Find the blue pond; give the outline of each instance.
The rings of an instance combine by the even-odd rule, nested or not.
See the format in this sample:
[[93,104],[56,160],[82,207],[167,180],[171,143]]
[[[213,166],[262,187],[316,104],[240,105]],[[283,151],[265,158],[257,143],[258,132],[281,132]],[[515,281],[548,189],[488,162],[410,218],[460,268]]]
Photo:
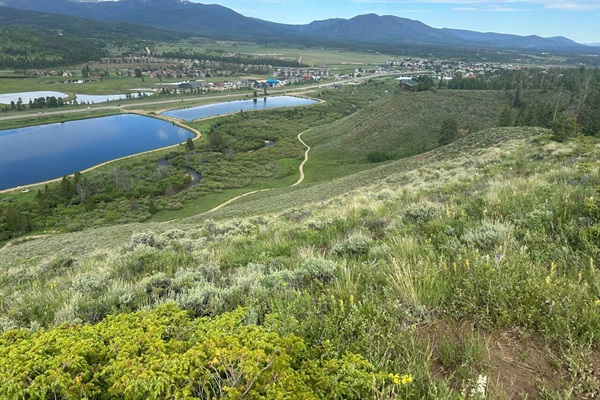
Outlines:
[[167,111],[161,115],[178,118],[187,121],[225,114],[239,112],[240,110],[247,111],[294,106],[301,106],[316,103],[316,101],[308,99],[289,96],[278,96],[274,97],[225,102],[190,108]]
[[152,118],[135,115],[118,115],[113,116],[22,128],[0,131],[0,190],[62,177],[62,176],[86,169],[98,164],[126,156],[183,142],[194,136],[191,132],[167,122]]

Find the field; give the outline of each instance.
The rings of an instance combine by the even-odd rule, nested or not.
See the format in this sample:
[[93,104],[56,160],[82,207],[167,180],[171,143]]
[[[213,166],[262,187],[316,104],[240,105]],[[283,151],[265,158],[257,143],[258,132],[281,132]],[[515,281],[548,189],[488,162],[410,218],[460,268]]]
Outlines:
[[[389,80],[387,86],[376,83],[361,85],[357,92],[365,100],[356,107],[352,107],[356,89],[351,87],[333,91],[326,95],[313,92],[324,103],[306,107],[241,113],[189,123],[190,127],[204,133],[196,143],[196,148],[190,151],[183,148],[156,152],[144,157],[111,163],[84,176],[79,185],[92,196],[94,206],[84,204],[71,198],[53,201],[62,203],[65,207],[50,207],[50,213],[41,213],[32,194],[45,186],[30,187],[31,196],[24,196],[19,192],[1,194],[0,198],[7,204],[12,202],[22,206],[20,210],[29,214],[36,229],[31,232],[54,230],[72,230],[125,222],[153,220],[164,220],[197,214],[209,210],[224,201],[248,191],[289,186],[297,180],[299,164],[305,150],[295,136],[313,126],[324,125],[355,111],[371,100],[375,100],[389,88],[393,88],[393,80]],[[149,213],[152,196],[147,193],[148,186],[169,187],[169,183],[156,182],[158,159],[166,158],[180,168],[191,167],[203,176],[201,183],[184,192],[156,198],[157,211]],[[105,185],[97,182],[108,182],[117,170],[129,175],[130,187],[129,191],[94,189]],[[197,96],[193,98],[182,97],[185,107],[209,101]],[[265,140],[275,141],[274,147],[263,149]],[[39,122],[59,119],[53,118],[36,116]],[[144,109],[152,115],[151,106],[139,107]],[[130,208],[133,200],[136,204],[135,209]],[[3,239],[8,240],[12,235],[7,234]],[[172,106],[181,106],[177,100]],[[24,201],[25,197],[30,201],[27,205]],[[154,108],[166,105],[156,104]]]
[[164,44],[157,47],[155,51],[162,53],[182,49],[189,52],[194,51],[209,54],[219,54],[227,52],[238,53],[260,57],[279,57],[283,59],[296,61],[301,59],[302,63],[311,66],[323,65],[336,69],[341,68],[346,69],[378,65],[389,60],[390,56],[382,54],[362,52],[350,52],[346,50],[320,49],[297,46],[271,45],[267,46],[250,43],[225,41],[217,42],[196,38],[179,41],[176,45]]

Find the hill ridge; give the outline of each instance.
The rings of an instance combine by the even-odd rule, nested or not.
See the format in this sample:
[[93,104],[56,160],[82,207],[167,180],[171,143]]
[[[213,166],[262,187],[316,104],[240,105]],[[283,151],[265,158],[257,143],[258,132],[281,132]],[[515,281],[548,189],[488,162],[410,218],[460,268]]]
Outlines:
[[81,2],[70,0],[40,1],[33,0],[0,0],[0,5],[24,10],[63,14],[105,21],[115,21],[155,27],[214,38],[241,40],[255,39],[263,41],[286,40],[302,42],[320,40],[320,42],[350,42],[370,44],[398,43],[426,44],[439,46],[446,45],[468,48],[486,47],[557,51],[573,50],[582,51],[589,48],[562,37],[544,38],[535,36],[525,37],[515,35],[482,33],[463,30],[433,28],[419,21],[395,16],[370,14],[359,15],[349,19],[338,18],[316,21],[303,25],[287,25],[244,16],[228,8],[218,5],[209,5],[173,0],[124,0],[113,2]]

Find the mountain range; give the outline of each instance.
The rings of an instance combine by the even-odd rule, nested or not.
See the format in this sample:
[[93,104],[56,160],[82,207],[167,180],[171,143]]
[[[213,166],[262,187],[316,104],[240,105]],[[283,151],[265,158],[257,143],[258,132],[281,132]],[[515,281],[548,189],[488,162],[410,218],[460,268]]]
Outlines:
[[531,51],[574,52],[584,52],[590,48],[563,37],[543,38],[535,35],[527,36],[478,32],[454,29],[436,29],[419,21],[393,16],[381,16],[373,14],[360,15],[350,19],[329,19],[302,25],[287,25],[244,16],[223,6],[194,3],[183,0],[129,0],[107,1],[47,0],[0,0],[0,5],[16,9],[65,15],[102,21],[127,23],[180,32],[217,39],[265,41],[283,40],[305,43],[316,43],[407,44],[449,46],[461,48],[496,48]]

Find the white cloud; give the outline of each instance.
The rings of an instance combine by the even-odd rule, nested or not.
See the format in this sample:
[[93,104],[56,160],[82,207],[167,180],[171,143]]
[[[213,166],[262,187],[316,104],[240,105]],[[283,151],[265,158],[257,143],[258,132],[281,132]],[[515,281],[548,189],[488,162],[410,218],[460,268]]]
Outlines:
[[546,6],[548,8],[570,10],[600,10],[600,1],[588,1],[590,2],[582,1],[576,1],[564,2],[558,1],[550,2],[550,0]]
[[444,4],[454,5],[473,4],[480,4],[492,7],[497,7],[499,11],[505,10],[519,11],[519,8],[508,7],[507,5],[513,5],[517,3],[524,5],[537,5],[546,8],[581,11],[579,10],[598,10],[600,6],[600,0],[510,0],[500,0],[496,1],[484,0],[349,0],[350,3],[357,4],[404,4],[411,3]]
[[495,5],[487,5],[489,6],[477,7],[455,7],[451,8],[452,11],[471,12],[482,11],[505,12],[523,12],[534,11],[533,9],[523,8],[518,8],[510,7]]

